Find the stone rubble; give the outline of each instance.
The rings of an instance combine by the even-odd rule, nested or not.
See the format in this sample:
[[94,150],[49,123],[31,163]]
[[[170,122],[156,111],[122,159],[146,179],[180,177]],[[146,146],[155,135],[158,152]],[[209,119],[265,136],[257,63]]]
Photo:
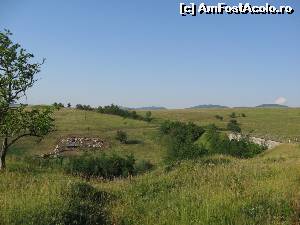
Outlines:
[[[262,138],[253,137],[250,137],[250,141],[251,141],[256,144],[261,145],[265,145],[269,148],[267,149],[272,149],[276,147],[282,143],[271,140],[267,140]],[[230,140],[239,140],[242,136],[240,134],[236,134],[230,133],[228,136]]]
[[62,154],[61,153],[69,151],[76,151],[79,149],[90,150],[103,149],[107,147],[108,146],[106,142],[102,139],[94,137],[95,138],[83,137],[66,137],[68,138],[61,139],[57,145],[55,146],[54,150],[49,153],[47,153],[40,156],[43,158],[53,157],[57,157]]

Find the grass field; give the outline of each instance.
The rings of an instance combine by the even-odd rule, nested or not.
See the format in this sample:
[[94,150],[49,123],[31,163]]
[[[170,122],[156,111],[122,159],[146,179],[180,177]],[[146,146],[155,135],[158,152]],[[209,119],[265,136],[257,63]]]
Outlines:
[[[188,121],[194,122],[200,125],[205,125],[214,123],[218,126],[225,128],[230,119],[229,115],[234,112],[238,115],[244,113],[247,117],[238,117],[237,119],[244,131],[249,132],[253,132],[254,135],[285,142],[285,141],[298,139],[300,142],[300,109],[298,108],[269,109],[265,108],[238,108],[234,109],[199,109],[177,110],[161,110],[153,112],[154,117],[165,119]],[[221,121],[214,117],[218,115],[222,116],[225,120]]]
[[[165,148],[160,142],[158,131],[159,122],[165,119],[191,121],[201,125],[215,123],[221,127],[225,127],[231,112],[245,113],[246,117],[237,118],[244,130],[248,131],[252,130],[255,135],[283,141],[299,137],[300,125],[300,109],[231,109],[209,110],[171,110],[153,111],[154,121],[150,123],[90,112],[65,109],[55,112],[57,130],[38,143],[31,139],[27,139],[15,145],[8,157],[8,170],[0,175],[0,225],[11,224],[44,224],[60,213],[61,208],[66,207],[61,191],[65,189],[72,183],[81,182],[88,183],[98,190],[107,192],[113,200],[106,202],[105,211],[112,224],[234,224],[299,224],[300,206],[300,146],[296,144],[283,144],[252,159],[239,159],[231,157],[218,155],[202,158],[195,161],[185,161],[171,166],[164,164]],[[110,143],[110,148],[105,151],[109,154],[114,152],[125,155],[131,153],[139,160],[143,159],[150,160],[155,167],[148,173],[128,178],[109,181],[97,179],[85,180],[65,174],[59,167],[38,167],[23,160],[23,156],[39,154],[51,151],[59,139],[71,135],[101,137]],[[127,131],[130,140],[139,140],[138,144],[125,145],[119,143],[114,139],[115,133],[120,129]],[[214,115],[220,115],[224,117],[224,121],[218,121]]]

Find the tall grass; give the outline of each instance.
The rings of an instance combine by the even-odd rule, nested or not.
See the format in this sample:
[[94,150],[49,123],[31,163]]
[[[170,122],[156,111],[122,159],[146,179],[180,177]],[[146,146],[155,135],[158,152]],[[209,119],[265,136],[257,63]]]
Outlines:
[[[299,220],[295,203],[299,197],[300,171],[299,162],[292,164],[293,159],[287,158],[277,161],[277,157],[271,157],[267,155],[263,157],[244,160],[221,156],[215,156],[202,159],[195,163],[188,161],[182,163],[169,172],[162,170],[139,178],[127,189],[121,191],[120,201],[111,206],[114,220],[122,224],[212,224],[292,224]],[[291,151],[299,151],[299,148],[283,146]]]

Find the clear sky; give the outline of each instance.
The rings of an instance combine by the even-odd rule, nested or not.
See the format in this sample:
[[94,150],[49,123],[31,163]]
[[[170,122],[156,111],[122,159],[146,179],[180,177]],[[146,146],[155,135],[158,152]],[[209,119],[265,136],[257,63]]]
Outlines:
[[[155,105],[173,108],[179,108],[202,104],[218,104],[232,106],[253,106],[264,103],[273,103],[280,97],[285,98],[288,106],[300,106],[300,2],[296,0],[268,1],[276,5],[284,4],[293,6],[296,12],[292,15],[199,15],[195,17],[183,17],[179,15],[179,3],[184,1],[159,0],[143,1],[132,0],[128,1],[76,0],[0,0],[0,29],[7,28],[14,34],[13,38],[40,60],[44,57],[48,60],[43,66],[36,86],[29,92],[27,103],[35,104],[59,102],[77,104],[90,104],[95,106],[113,103],[125,106],[134,107]],[[266,3],[267,1],[248,1],[253,4]],[[226,2],[231,4],[244,1],[231,0]],[[219,1],[211,0],[207,4],[217,3]]]

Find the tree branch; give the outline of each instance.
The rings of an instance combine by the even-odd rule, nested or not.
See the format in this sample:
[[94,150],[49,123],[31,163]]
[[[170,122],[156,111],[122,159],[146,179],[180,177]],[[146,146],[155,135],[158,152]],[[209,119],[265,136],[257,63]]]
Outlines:
[[29,136],[37,137],[41,138],[42,136],[37,135],[30,133],[27,133],[23,134],[17,137],[11,141],[8,145],[9,148],[11,146],[20,139],[24,137]]

